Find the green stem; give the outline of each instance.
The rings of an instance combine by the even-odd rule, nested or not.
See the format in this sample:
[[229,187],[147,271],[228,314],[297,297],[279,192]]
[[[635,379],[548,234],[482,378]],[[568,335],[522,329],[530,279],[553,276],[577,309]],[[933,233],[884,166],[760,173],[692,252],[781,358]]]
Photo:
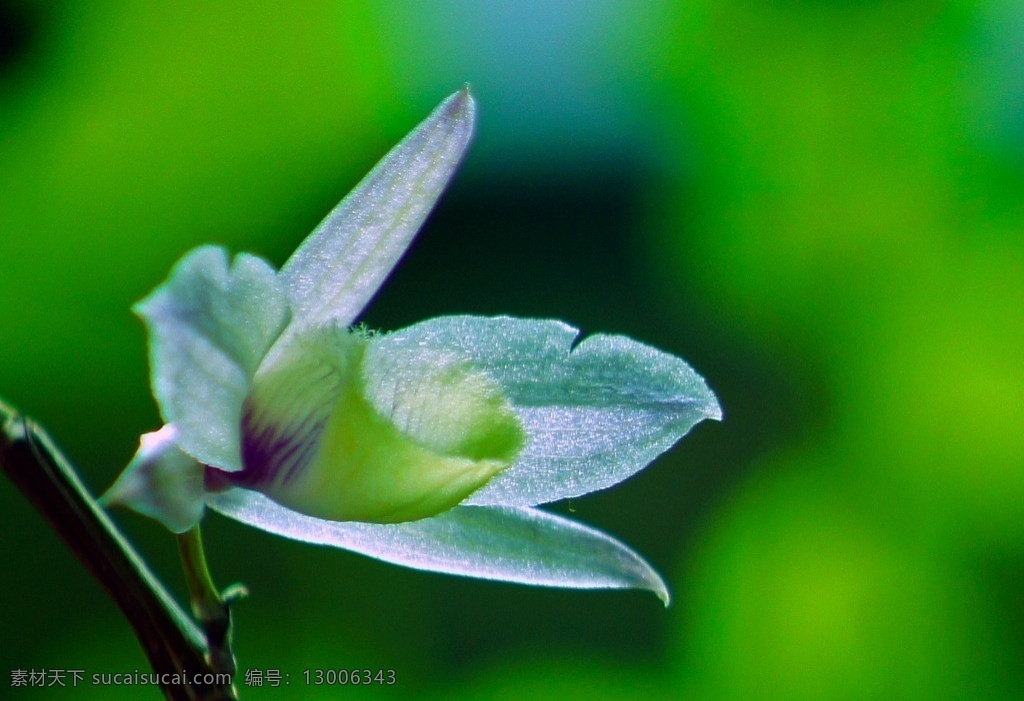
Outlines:
[[201,621],[212,618],[220,614],[224,607],[224,603],[211,578],[206,562],[200,526],[197,525],[184,533],[178,535],[178,543],[187,582],[191,598],[193,614]]
[[113,599],[132,627],[154,671],[170,681],[162,686],[165,696],[173,701],[219,701],[237,699],[230,684],[194,683],[196,673],[212,673],[216,671],[207,661],[203,633],[171,597],[82,483],[74,469],[43,429],[0,401],[0,468],[46,519],[57,534]]
[[210,664],[216,671],[235,675],[236,664],[231,648],[231,616],[230,605],[232,601],[247,595],[247,591],[239,585],[232,586],[223,594],[215,587],[206,562],[200,526],[198,524],[187,531],[178,535],[178,543],[187,585],[190,593],[192,611],[205,631]]

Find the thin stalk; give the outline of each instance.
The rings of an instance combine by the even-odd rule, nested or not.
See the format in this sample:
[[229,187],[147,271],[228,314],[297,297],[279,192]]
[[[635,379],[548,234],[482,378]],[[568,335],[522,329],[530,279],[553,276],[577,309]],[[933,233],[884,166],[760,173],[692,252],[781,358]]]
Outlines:
[[231,647],[231,616],[230,605],[232,601],[247,595],[247,591],[239,585],[232,586],[223,594],[215,587],[206,562],[200,526],[196,526],[178,535],[178,544],[186,580],[190,595],[192,611],[205,632],[210,664],[216,671],[229,674],[233,677],[236,671],[236,664]]
[[210,619],[221,614],[225,604],[219,592],[215,587],[206,562],[200,526],[196,526],[178,536],[178,543],[191,600],[193,614],[201,621]]

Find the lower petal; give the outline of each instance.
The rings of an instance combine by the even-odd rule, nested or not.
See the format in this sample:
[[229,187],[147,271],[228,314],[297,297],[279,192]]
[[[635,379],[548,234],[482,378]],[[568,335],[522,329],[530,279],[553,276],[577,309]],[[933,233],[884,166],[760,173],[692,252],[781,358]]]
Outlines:
[[525,584],[586,589],[631,588],[653,591],[667,606],[670,597],[664,582],[655,570],[634,551],[604,533],[562,517],[531,508],[459,506],[437,516],[410,523],[392,524],[340,523],[300,515],[254,492],[235,489],[209,497],[208,506],[228,517],[272,533],[297,540],[342,548],[392,563],[423,570]]

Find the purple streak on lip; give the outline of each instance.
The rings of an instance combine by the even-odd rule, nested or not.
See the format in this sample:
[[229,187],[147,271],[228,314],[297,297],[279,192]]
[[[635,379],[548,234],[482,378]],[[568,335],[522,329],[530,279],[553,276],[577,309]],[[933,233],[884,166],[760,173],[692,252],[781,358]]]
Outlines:
[[315,451],[318,446],[324,427],[324,423],[317,423],[305,434],[305,438],[300,442],[294,444],[293,448],[288,449],[290,454],[294,453],[290,458],[290,463],[281,478],[280,483],[285,484],[295,478],[314,456]]
[[264,426],[262,430],[255,430],[252,414],[247,411],[243,414],[241,455],[243,470],[230,472],[207,466],[205,473],[205,485],[208,490],[221,491],[231,486],[260,490],[275,484],[279,486],[293,480],[313,457],[326,423],[317,421],[308,427],[304,425],[287,433],[275,431],[273,426]]

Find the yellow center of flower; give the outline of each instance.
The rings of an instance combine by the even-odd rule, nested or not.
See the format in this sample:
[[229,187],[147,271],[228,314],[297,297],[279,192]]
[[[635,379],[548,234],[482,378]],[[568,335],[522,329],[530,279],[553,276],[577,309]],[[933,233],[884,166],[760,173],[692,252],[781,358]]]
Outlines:
[[[319,444],[308,463],[261,490],[283,505],[309,515],[332,520],[386,523],[414,520],[434,515],[456,505],[512,463],[525,442],[523,427],[495,381],[460,358],[421,349],[386,353],[376,347],[373,339],[357,333],[335,333],[329,363],[334,404],[319,439]],[[295,387],[286,369],[278,378],[266,378],[274,385]],[[268,408],[267,415],[280,415],[280,407]],[[300,365],[308,367],[310,358],[308,354]],[[262,392],[267,400],[278,392]]]

